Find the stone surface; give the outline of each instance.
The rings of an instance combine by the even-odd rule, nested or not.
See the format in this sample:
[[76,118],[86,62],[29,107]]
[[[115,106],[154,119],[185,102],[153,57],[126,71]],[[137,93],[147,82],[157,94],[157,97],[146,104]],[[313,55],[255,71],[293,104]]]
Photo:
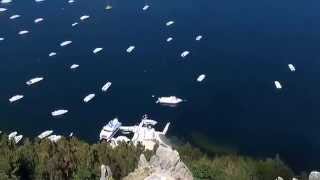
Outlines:
[[309,176],[309,180],[320,180],[320,172],[316,171],[312,171]]

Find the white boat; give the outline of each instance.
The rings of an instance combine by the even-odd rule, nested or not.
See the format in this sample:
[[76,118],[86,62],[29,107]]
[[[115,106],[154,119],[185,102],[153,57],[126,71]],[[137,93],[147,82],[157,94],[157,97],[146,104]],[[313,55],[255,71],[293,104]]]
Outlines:
[[159,97],[157,101],[156,102],[156,103],[165,104],[178,104],[184,101],[182,99],[175,96],[170,96],[168,97]]
[[77,26],[79,24],[76,22],[74,23],[72,23],[72,27]]
[[30,32],[27,30],[21,30],[23,31],[19,31],[18,34],[21,35],[28,34]]
[[69,135],[69,137],[73,137],[73,133],[74,134],[72,131]]
[[49,57],[56,56],[58,54],[55,52],[51,52],[50,54],[49,52]]
[[69,0],[68,3],[71,4],[75,2],[74,0]]
[[86,103],[92,100],[95,96],[95,94],[90,94],[86,96],[86,97],[82,100]]
[[171,37],[170,37],[166,39],[166,42],[170,42],[174,39]]
[[16,96],[12,96],[9,100],[10,103],[12,103],[17,101],[23,98],[25,96],[21,95],[14,95]]
[[12,0],[1,0],[1,4],[8,4],[12,2]]
[[143,8],[143,12],[144,11],[148,10],[150,6],[149,5],[145,5]]
[[172,21],[168,21],[166,24],[166,26],[170,26],[174,24],[176,22]]
[[190,54],[190,52],[189,51],[185,51],[181,53],[181,57],[184,58]]
[[95,48],[93,51],[94,54],[96,54],[104,49],[102,48]]
[[69,110],[59,109],[61,110],[56,110],[52,112],[51,113],[52,116],[58,116],[63,115],[69,112],[67,111]]
[[290,71],[295,72],[296,70],[293,64],[288,64],[288,68],[289,66]]
[[204,74],[202,74],[198,76],[197,80],[198,82],[202,82],[206,77],[206,75]]
[[47,137],[53,133],[53,130],[47,130],[38,135],[38,137],[39,139],[43,139]]
[[128,52],[126,53],[131,53],[135,48],[135,46],[129,46],[126,51]]
[[13,139],[15,143],[16,144],[17,144],[22,140],[23,136],[24,135],[17,135],[19,136],[15,136]]
[[56,142],[55,143],[59,141],[62,137],[61,135],[51,135],[47,138],[52,142]]
[[0,41],[4,41],[5,39],[6,38],[0,37]]
[[107,82],[101,89],[104,93],[105,92],[109,89],[112,84],[111,82]]
[[5,8],[0,8],[0,12],[4,12],[8,10]]
[[26,84],[30,86],[31,85],[39,82],[43,80],[45,78],[41,77],[37,77],[33,78],[26,82]]
[[203,37],[202,35],[198,35],[196,38],[196,41],[200,41]]
[[82,21],[87,19],[91,17],[88,15],[84,15],[80,17],[81,22]]
[[70,66],[70,69],[75,69],[79,67],[79,65],[78,64],[74,64]]
[[12,140],[16,135],[17,137],[18,132],[16,131],[12,132],[8,135],[8,140]]
[[68,40],[69,41],[64,41],[61,43],[60,44],[61,48],[62,47],[66,46],[72,43],[72,41]]
[[35,0],[35,2],[44,2],[46,0]]
[[109,141],[116,133],[119,129],[121,125],[121,123],[117,120],[119,119],[115,118],[114,119],[108,122],[108,124],[103,127],[101,131],[99,136],[100,138],[100,140],[105,140]]
[[275,81],[274,83],[277,89],[282,89],[282,86],[280,82],[279,81]]
[[15,15],[13,15],[8,18],[12,20],[15,19],[16,19],[22,16],[19,15],[17,14]]
[[104,8],[107,10],[111,10],[112,8],[112,6],[110,5],[108,5]]
[[36,18],[34,21],[35,25],[36,24],[41,22],[45,19],[41,18]]

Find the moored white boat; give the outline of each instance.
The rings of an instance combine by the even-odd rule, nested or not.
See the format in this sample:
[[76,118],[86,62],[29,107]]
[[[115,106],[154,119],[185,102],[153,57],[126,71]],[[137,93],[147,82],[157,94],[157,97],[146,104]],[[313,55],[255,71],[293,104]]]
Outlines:
[[290,71],[295,72],[296,70],[295,66],[292,64],[288,64],[288,66],[290,70]]
[[181,53],[181,57],[184,58],[190,54],[190,52],[189,51],[185,51]]
[[198,82],[202,82],[206,77],[206,75],[204,74],[202,74],[198,76],[197,80]]
[[33,78],[27,81],[26,84],[29,86],[33,84],[37,83],[43,80],[45,78],[41,77],[37,77]]
[[167,42],[171,42],[173,39],[174,38],[170,37],[166,39]]
[[18,34],[21,35],[28,34],[30,32],[27,30],[21,30],[23,31],[19,31]]
[[128,52],[126,53],[131,53],[135,48],[135,46],[129,46],[126,51]]
[[275,81],[274,83],[277,89],[282,89],[282,86],[280,82],[279,81]]
[[143,8],[143,11],[145,11],[149,9],[151,7],[149,5],[145,5]]
[[88,15],[84,15],[80,17],[80,20],[83,21],[91,17]]
[[50,52],[48,56],[51,57],[56,56],[58,54],[55,52]]
[[8,10],[5,8],[0,8],[0,12],[4,12]]
[[15,102],[23,98],[25,96],[21,95],[15,95],[13,96],[9,99],[10,104],[11,103]]
[[61,48],[62,47],[66,46],[73,43],[71,42],[73,41],[68,40],[66,41],[64,41],[60,43]]
[[38,135],[38,137],[39,139],[43,139],[47,137],[53,133],[53,130],[47,130]]
[[165,104],[178,104],[184,101],[182,99],[175,96],[170,96],[168,97],[159,97],[157,101],[156,102],[156,103]]
[[202,35],[198,35],[196,38],[196,41],[200,41],[203,37]]
[[17,144],[22,140],[23,136],[24,135],[18,135],[13,138],[13,139],[15,143],[16,144]]
[[111,10],[112,8],[112,6],[110,5],[108,5],[104,8],[107,10]]
[[73,24],[72,22],[72,27],[79,25],[78,24],[78,22],[74,22]]
[[87,96],[82,100],[86,103],[92,100],[95,96],[96,95],[92,93],[92,94],[87,95]]
[[109,89],[112,84],[111,82],[107,82],[101,89],[104,93],[105,92]]
[[16,19],[22,17],[20,15],[16,14],[9,17],[10,20]]
[[55,143],[59,141],[62,137],[61,135],[51,135],[47,138],[52,142],[56,142]]
[[34,21],[35,25],[36,24],[41,22],[45,19],[41,18],[36,18]]
[[12,140],[16,135],[17,137],[18,132],[16,131],[11,132],[8,136],[8,140]]
[[166,24],[166,26],[170,26],[174,24],[176,22],[172,21],[168,21]]
[[121,123],[117,120],[119,119],[115,118],[114,119],[108,122],[108,124],[103,127],[100,133],[99,138],[101,140],[105,140],[109,141],[115,134],[119,129],[121,125]]
[[103,48],[95,48],[93,51],[94,54],[96,54],[103,50]]
[[75,69],[79,67],[79,65],[77,64],[72,64],[70,67],[70,69]]
[[1,0],[1,4],[8,4],[12,2],[12,0]]
[[60,110],[56,110],[52,112],[51,113],[52,116],[58,116],[63,115],[69,112],[67,111],[69,110],[61,109]]

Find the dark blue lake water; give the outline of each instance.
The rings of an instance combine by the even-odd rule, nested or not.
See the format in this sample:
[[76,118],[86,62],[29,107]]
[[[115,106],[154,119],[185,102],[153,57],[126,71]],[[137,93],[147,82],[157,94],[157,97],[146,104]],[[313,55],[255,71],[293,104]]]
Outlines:
[[[193,133],[201,133],[213,142],[235,146],[240,153],[262,157],[273,157],[277,152],[287,162],[298,170],[305,170],[319,168],[320,133],[320,85],[320,20],[319,1],[277,0],[214,1],[206,0],[134,0],[77,0],[73,5],[69,5],[66,0],[48,0],[39,4],[29,0],[15,1],[10,5],[1,5],[9,10],[0,14],[0,36],[6,39],[0,42],[0,130],[8,132],[16,130],[25,135],[32,137],[47,129],[53,129],[59,134],[67,135],[71,132],[82,138],[92,141],[97,141],[100,129],[108,121],[116,116],[125,124],[134,124],[139,122],[141,116],[146,113],[160,122],[160,129],[169,120],[172,124],[168,134],[188,139]],[[184,98],[186,102],[175,108],[159,106],[151,95],[162,96],[175,95]],[[66,116],[59,118],[52,118],[49,113],[58,108],[65,108],[70,111]],[[34,86],[28,88],[24,82],[36,76],[43,76],[45,80]],[[11,105],[7,99],[16,94],[22,94],[26,97],[17,103]],[[81,101],[88,93],[96,93],[96,98],[86,105]],[[89,19],[75,27],[70,26],[85,14],[91,15]],[[112,81],[111,90],[103,94],[100,89],[107,81]],[[202,83],[197,83],[195,79],[204,72],[208,77]],[[64,40],[73,40],[72,45],[62,48],[58,45]],[[273,82],[278,79],[284,87],[281,91],[276,90]],[[180,53],[187,49],[192,53],[185,59],[180,58]],[[91,51],[98,46],[105,49],[95,56]],[[289,63],[295,64],[297,71],[293,73],[287,68]],[[127,54],[126,49],[131,45],[137,46],[132,54]],[[25,29],[30,30],[29,34],[20,37],[17,33]],[[69,66],[75,63],[81,66],[75,71],[70,71]],[[46,19],[41,23],[34,25],[33,20],[39,17]],[[21,14],[20,19],[8,20],[12,14]],[[199,34],[204,35],[203,41],[196,42],[195,37]],[[177,22],[172,26],[166,28],[165,23],[170,20]],[[109,2],[114,7],[110,12],[104,9]],[[143,13],[142,8],[147,3],[152,7]],[[55,57],[47,57],[52,50],[59,54]],[[170,44],[164,41],[170,36],[175,38]]]

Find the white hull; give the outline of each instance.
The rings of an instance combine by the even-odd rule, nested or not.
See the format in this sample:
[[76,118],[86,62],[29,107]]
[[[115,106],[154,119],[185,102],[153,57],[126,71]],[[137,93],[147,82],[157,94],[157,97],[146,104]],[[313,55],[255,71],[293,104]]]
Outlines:
[[50,114],[53,116],[58,116],[63,115],[69,112],[67,111],[69,110],[57,110],[55,111],[54,111]]

